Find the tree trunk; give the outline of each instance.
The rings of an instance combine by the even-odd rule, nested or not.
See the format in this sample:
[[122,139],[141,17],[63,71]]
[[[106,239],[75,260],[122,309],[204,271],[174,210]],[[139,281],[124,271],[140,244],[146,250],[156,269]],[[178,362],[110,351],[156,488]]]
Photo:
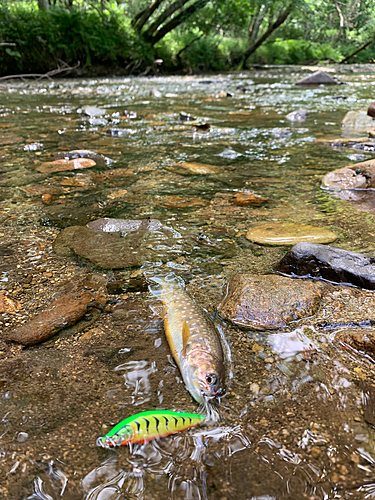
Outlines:
[[162,27],[155,32],[151,38],[146,40],[151,43],[152,46],[156,44],[159,41],[168,33],[184,22],[194,14],[203,8],[210,0],[197,0],[195,3],[191,4],[188,8],[181,12],[170,21]]
[[265,33],[258,38],[255,42],[251,44],[242,56],[239,69],[243,67],[247,60],[256,50],[259,46],[263,44],[266,39],[279,27],[285,22],[291,13],[293,9],[293,4],[289,4],[284,11],[282,11],[274,22],[269,24],[268,28]]
[[49,8],[49,0],[38,0],[38,6],[40,10],[48,10]]
[[133,27],[139,31],[140,31],[152,15],[164,1],[165,0],[155,0],[155,1],[135,16],[132,23]]
[[341,64],[346,62],[361,51],[363,50],[372,43],[374,42],[374,39],[372,39],[361,46],[340,61],[340,65]]
[[152,39],[154,32],[156,32],[164,22],[168,20],[174,13],[186,4],[190,0],[177,0],[169,6],[166,10],[161,13],[158,17],[149,27],[144,33],[144,39],[148,40]]

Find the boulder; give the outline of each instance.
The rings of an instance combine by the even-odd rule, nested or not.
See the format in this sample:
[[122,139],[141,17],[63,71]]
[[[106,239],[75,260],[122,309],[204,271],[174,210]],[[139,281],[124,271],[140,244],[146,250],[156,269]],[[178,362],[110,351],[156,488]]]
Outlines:
[[330,230],[309,225],[304,225],[292,223],[284,223],[276,222],[257,226],[248,231],[246,234],[247,239],[256,243],[270,245],[292,245],[301,241],[308,241],[320,243],[327,243],[335,241],[337,236]]
[[235,274],[229,281],[225,298],[217,307],[217,311],[224,319],[228,320],[242,328],[257,330],[273,330],[286,327],[289,323],[314,314],[319,306],[322,295],[321,287],[319,283],[297,280],[274,275]]
[[338,82],[325,72],[320,70],[318,70],[310,75],[306,76],[296,83],[296,85],[319,85],[323,84],[328,85],[334,85],[338,84]]
[[308,111],[304,109],[300,109],[295,111],[294,111],[285,116],[287,117],[286,118],[291,121],[296,121],[301,122],[306,120],[308,116]]
[[373,118],[375,117],[375,102],[373,102],[373,104],[372,102],[368,108],[367,113],[367,115]]
[[373,119],[367,115],[366,111],[348,111],[342,121],[342,128],[364,129],[368,129],[374,126]]
[[330,172],[323,177],[321,184],[322,188],[334,191],[338,191],[352,189],[371,189],[375,187],[375,160],[370,160],[355,164]]
[[281,273],[296,276],[322,278],[331,282],[352,284],[365,289],[375,290],[375,257],[346,250],[313,243],[302,242],[293,246],[278,264],[276,265],[275,270]]

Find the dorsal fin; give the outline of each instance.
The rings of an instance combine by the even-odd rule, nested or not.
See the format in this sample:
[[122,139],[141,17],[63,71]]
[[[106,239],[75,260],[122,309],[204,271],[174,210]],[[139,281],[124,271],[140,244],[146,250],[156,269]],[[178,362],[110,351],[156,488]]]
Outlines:
[[185,357],[186,353],[187,345],[190,338],[190,332],[186,319],[185,319],[183,325],[182,330],[182,334],[183,346],[182,353]]

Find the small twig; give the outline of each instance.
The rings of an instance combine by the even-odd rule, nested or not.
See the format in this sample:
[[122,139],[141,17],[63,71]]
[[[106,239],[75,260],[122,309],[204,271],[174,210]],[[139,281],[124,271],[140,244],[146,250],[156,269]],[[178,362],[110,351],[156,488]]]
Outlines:
[[18,45],[16,43],[6,42],[0,42],[0,46],[14,46]]
[[44,74],[28,74],[10,75],[2,77],[0,77],[0,80],[5,80],[12,79],[21,78],[24,82],[26,78],[35,78],[35,81],[38,81],[44,78],[46,78],[52,81],[52,76],[54,76],[63,72],[74,70],[80,66],[80,60],[74,67],[70,67],[68,64],[61,61],[61,62],[66,66],[62,68],[59,66],[55,69],[48,72]]

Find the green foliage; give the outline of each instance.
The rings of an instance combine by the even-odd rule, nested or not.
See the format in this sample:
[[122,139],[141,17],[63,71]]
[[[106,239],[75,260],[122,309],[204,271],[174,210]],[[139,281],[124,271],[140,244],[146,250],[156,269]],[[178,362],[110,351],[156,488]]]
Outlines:
[[311,61],[323,61],[327,60],[334,61],[340,61],[343,57],[340,51],[327,43],[320,44],[318,43],[312,43],[302,40],[282,40],[278,39],[271,43],[262,45],[250,59],[249,62],[255,62],[267,64],[294,64],[305,63]]
[[2,4],[0,8],[0,41],[17,43],[15,48],[0,47],[0,66],[2,75],[19,71],[28,72],[44,72],[55,68],[60,60],[72,65],[80,61],[82,66],[99,65],[108,67],[110,71],[127,64],[130,60],[139,58],[145,60],[149,58],[150,52],[149,47],[139,39],[130,26],[130,20],[124,13],[122,8],[113,3],[108,3],[107,8],[103,11],[91,8],[75,8],[69,9],[58,7],[43,11],[38,10],[36,3],[32,2]]

